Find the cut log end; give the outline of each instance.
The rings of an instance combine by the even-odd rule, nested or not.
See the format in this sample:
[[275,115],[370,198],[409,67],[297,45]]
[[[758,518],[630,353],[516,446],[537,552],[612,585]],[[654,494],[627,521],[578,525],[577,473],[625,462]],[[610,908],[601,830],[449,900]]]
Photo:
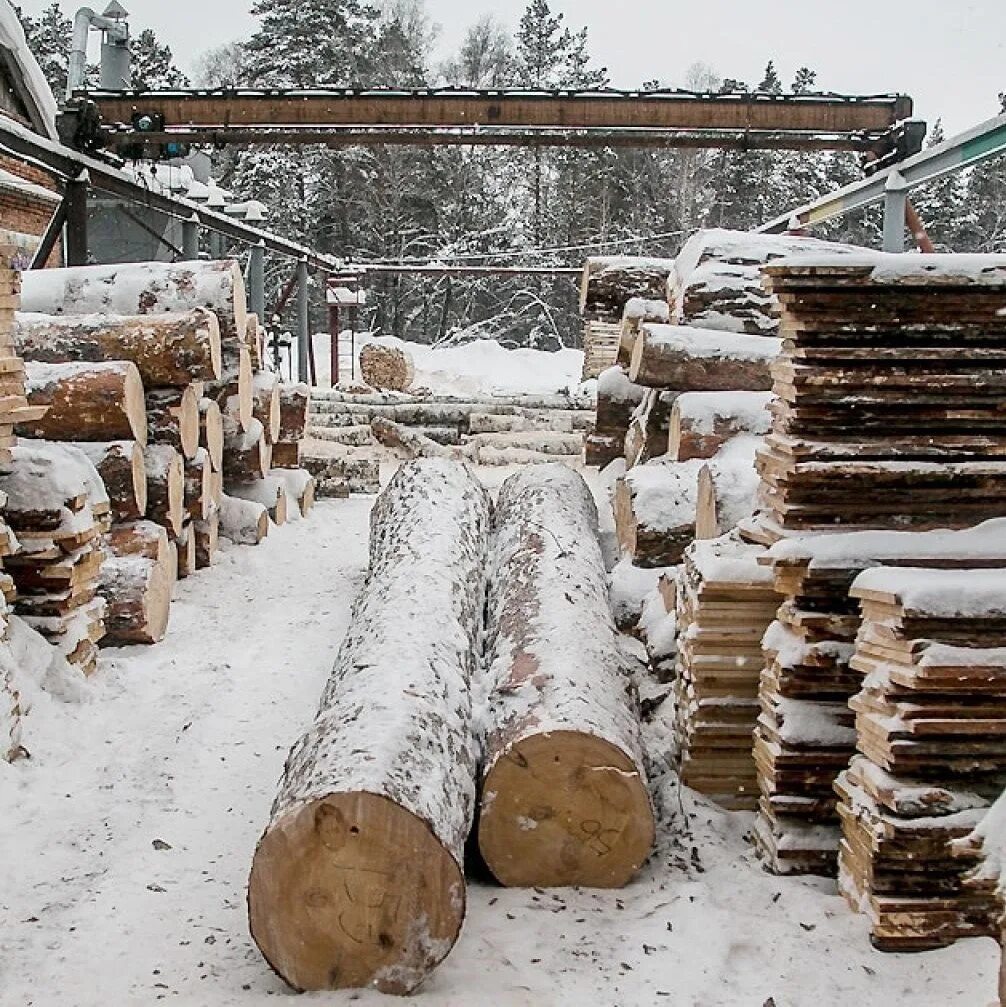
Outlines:
[[252,936],[275,971],[296,990],[307,991],[370,987],[385,993],[403,995],[413,992],[450,951],[459,936],[465,910],[465,885],[461,868],[424,821],[383,797],[365,793],[335,794],[299,807],[273,824],[261,841],[255,855],[249,885],[249,905]]
[[581,886],[595,888],[619,888],[627,884],[647,860],[654,841],[655,825],[646,786],[632,760],[616,747],[599,738],[572,732],[559,732],[528,737],[499,758],[486,777],[479,827],[479,846],[484,859],[497,880],[509,887]]

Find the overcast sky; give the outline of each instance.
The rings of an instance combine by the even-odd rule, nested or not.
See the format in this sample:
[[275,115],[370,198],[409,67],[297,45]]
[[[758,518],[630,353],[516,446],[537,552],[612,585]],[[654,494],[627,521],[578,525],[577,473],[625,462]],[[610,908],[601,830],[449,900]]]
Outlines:
[[[820,88],[847,93],[908,92],[916,101],[916,115],[931,122],[942,115],[950,132],[963,130],[999,112],[996,94],[1006,89],[1006,0],[830,0],[703,0],[673,3],[668,0],[552,0],[553,10],[564,12],[571,27],[589,26],[591,50],[597,62],[607,67],[616,86],[633,88],[652,78],[672,86],[683,84],[688,66],[701,60],[717,72],[756,84],[766,61],[773,58],[786,82],[801,64],[818,70]],[[123,0],[132,15],[134,32],[149,25],[172,47],[182,68],[189,70],[195,57],[207,48],[251,33],[257,22],[246,13],[251,0]],[[428,11],[440,27],[439,54],[450,52],[474,18],[489,11],[515,26],[525,6],[524,0],[497,0],[492,4],[460,0],[427,0]],[[26,12],[37,13],[49,0],[20,0]],[[63,0],[62,5],[69,14],[82,4]],[[104,3],[91,1],[99,13]]]

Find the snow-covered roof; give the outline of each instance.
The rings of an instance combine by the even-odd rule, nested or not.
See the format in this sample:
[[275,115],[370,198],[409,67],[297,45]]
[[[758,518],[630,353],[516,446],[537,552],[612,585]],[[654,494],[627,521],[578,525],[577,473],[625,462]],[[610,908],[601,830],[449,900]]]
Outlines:
[[55,205],[62,201],[59,194],[33,182],[28,181],[13,173],[0,169],[0,191],[14,192],[23,195],[29,195],[33,197]]
[[37,61],[28,47],[23,29],[10,0],[0,0],[0,67],[9,74],[18,96],[26,106],[34,129],[50,139],[58,139],[55,123],[57,112],[57,103]]

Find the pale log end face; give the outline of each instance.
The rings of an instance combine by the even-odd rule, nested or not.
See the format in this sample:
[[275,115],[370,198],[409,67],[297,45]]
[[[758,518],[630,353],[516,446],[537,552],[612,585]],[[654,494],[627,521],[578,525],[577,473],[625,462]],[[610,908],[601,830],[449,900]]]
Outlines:
[[371,794],[336,794],[299,807],[272,824],[256,850],[249,886],[249,907],[252,936],[273,968],[288,984],[301,991],[371,988],[399,996],[413,992],[450,951],[459,936],[465,909],[465,884],[461,869],[423,821],[387,799]]
[[479,827],[479,848],[493,875],[506,887],[560,887],[619,888],[627,885],[649,857],[655,838],[654,818],[646,786],[632,760],[612,744],[589,735],[571,732],[558,732],[527,737],[498,759],[486,778]]

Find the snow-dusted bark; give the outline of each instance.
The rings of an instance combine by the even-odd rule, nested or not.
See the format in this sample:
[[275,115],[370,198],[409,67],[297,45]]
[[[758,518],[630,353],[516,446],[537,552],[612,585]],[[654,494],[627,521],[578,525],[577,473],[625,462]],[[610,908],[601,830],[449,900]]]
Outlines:
[[95,467],[103,482],[110,501],[112,521],[118,523],[135,521],[145,516],[147,505],[147,479],[143,448],[138,442],[130,440],[107,442],[76,442],[72,445],[82,452]]
[[772,396],[767,392],[734,391],[730,392],[685,392],[676,399],[671,412],[669,434],[669,453],[674,460],[684,461],[696,458],[710,459],[731,439],[744,433],[762,436],[768,434],[771,424],[771,416],[768,409]]
[[224,435],[223,470],[228,483],[248,482],[266,476],[271,466],[271,447],[267,442],[263,425],[257,419],[253,419],[244,429],[231,415],[224,415]]
[[147,478],[147,517],[166,528],[173,534],[179,534],[185,517],[185,479],[184,462],[181,454],[169,445],[150,445],[143,451]]
[[221,472],[223,463],[224,431],[222,414],[218,404],[211,399],[203,397],[200,402],[200,445],[206,449],[214,472]]
[[469,686],[476,659],[483,604],[491,506],[487,494],[469,468],[448,460],[428,459],[404,465],[379,499],[371,516],[371,567],[314,723],[291,751],[269,825],[257,849],[249,886],[250,928],[259,946],[276,971],[296,989],[371,987],[390,993],[412,992],[449,952],[458,935],[466,907],[462,852],[473,820],[476,757]]
[[607,577],[599,543],[596,506],[583,479],[567,467],[554,464],[527,471],[508,480],[500,494],[490,566],[487,651],[485,749],[479,843],[488,866],[504,885],[619,887],[627,883],[649,856],[654,837],[654,822],[643,768],[636,700],[620,649],[608,600]]
[[187,459],[193,459],[199,447],[200,435],[200,405],[202,388],[201,383],[182,387],[159,389],[146,393],[146,405],[149,443],[166,444],[175,448]]
[[279,438],[281,427],[281,401],[280,386],[277,376],[270,372],[262,371],[255,375],[252,386],[253,408],[253,416],[262,423],[268,444],[274,444]]

